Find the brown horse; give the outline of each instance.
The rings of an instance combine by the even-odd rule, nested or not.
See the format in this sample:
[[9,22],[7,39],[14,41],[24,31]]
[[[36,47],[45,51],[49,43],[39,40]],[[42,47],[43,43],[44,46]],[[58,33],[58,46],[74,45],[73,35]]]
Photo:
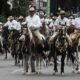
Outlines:
[[72,41],[72,45],[73,46],[69,47],[70,53],[72,53],[72,56],[70,56],[73,64],[73,72],[78,71],[80,71],[80,63],[79,65],[80,61],[80,57],[79,50],[80,42],[79,44],[80,40],[80,32],[73,32],[75,33],[71,33],[70,36],[70,37]]
[[[48,56],[50,52],[49,38],[49,29],[47,25],[46,26],[45,22],[43,22],[42,27],[40,29],[40,33],[45,36],[46,40],[44,42],[44,39],[41,43],[40,40],[33,34],[36,48],[36,57],[37,55],[36,60],[37,65],[36,65],[38,73],[40,72],[43,66],[42,67],[42,62],[45,61],[46,63],[45,67],[46,66],[48,65],[47,60],[48,62]],[[45,47],[42,46],[43,44],[44,46]],[[43,62],[43,64],[44,64],[44,63]]]
[[23,56],[23,63],[24,69],[24,73],[29,72],[35,72],[35,62],[34,64],[35,60],[34,47],[34,45],[30,32],[29,28],[23,28],[23,31],[21,37],[19,39],[21,42],[22,43],[21,48],[21,52]]

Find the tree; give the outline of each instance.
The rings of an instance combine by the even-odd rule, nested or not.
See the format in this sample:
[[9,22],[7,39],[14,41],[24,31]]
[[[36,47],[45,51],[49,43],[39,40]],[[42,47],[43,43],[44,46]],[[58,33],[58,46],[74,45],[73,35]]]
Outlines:
[[58,0],[58,4],[61,8],[62,9],[66,9],[64,10],[69,11],[74,10],[75,13],[77,11],[77,7],[80,7],[80,0]]
[[7,3],[8,0],[0,0],[0,15],[9,16],[10,14],[9,5]]
[[26,16],[28,14],[29,4],[29,0],[14,0],[13,5],[14,9],[13,7],[13,15],[19,16],[20,15]]

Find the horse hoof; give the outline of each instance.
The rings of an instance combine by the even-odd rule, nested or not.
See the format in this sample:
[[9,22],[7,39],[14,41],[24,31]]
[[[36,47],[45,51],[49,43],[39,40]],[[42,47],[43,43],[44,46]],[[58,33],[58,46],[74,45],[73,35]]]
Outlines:
[[42,73],[39,71],[37,71],[36,74],[38,74],[38,75]]
[[21,73],[24,75],[26,75],[26,72]]
[[53,72],[53,75],[58,75],[58,72]]
[[72,73],[77,73],[77,71],[76,70],[72,70]]
[[37,72],[38,76],[40,73],[41,72]]
[[29,75],[32,73],[30,72],[25,73],[28,75]]
[[4,60],[7,60],[7,57],[5,57]]
[[72,73],[75,73],[74,69],[73,71],[72,69]]
[[80,70],[79,71],[78,69],[77,74],[80,74]]
[[64,72],[62,72],[61,75],[64,76]]

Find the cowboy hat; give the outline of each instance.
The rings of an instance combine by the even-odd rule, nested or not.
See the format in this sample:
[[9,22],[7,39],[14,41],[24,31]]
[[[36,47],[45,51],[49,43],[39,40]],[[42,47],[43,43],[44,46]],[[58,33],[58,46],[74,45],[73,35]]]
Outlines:
[[9,20],[14,19],[14,17],[13,16],[9,16]]
[[66,13],[63,9],[62,11],[61,9],[60,14],[65,14]]
[[19,20],[25,18],[23,16],[19,16],[18,20],[19,18]]
[[30,7],[29,10],[30,11],[35,11],[35,8],[34,7]]

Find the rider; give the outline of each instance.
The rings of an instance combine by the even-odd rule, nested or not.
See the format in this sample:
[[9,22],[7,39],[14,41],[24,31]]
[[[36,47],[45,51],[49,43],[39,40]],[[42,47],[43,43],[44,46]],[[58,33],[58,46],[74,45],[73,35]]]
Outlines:
[[18,27],[19,25],[18,29],[21,34],[23,29],[22,23],[24,19],[24,17],[23,16],[19,16],[17,23],[18,21]]
[[32,40],[32,31],[37,38],[38,38],[40,43],[42,44],[42,43],[45,39],[44,35],[42,35],[39,31],[39,30],[42,25],[41,21],[39,16],[35,14],[35,8],[34,7],[30,7],[29,10],[29,15],[30,16],[26,17],[26,20],[24,24],[27,24],[27,26],[29,30],[31,38]]
[[8,26],[8,28],[9,32],[13,32],[17,35],[15,36],[17,39],[18,35],[20,26],[19,26],[17,21],[13,19],[15,18],[13,16],[9,16],[8,20],[5,24],[4,27]]
[[49,26],[49,30],[50,36],[52,36],[55,30],[55,22],[57,17],[55,16],[53,16],[52,20]]
[[[67,26],[68,28],[69,24],[69,20],[65,17],[65,11],[63,10],[60,11],[60,16],[56,19],[55,24],[55,29],[57,30],[61,28],[63,26]],[[54,40],[55,36],[56,38],[58,34],[58,31],[56,31],[50,38],[50,42]],[[69,44],[71,44],[71,40],[69,36],[68,35],[67,33],[66,35],[69,42]],[[61,26],[61,27],[60,28],[60,26]]]
[[73,24],[75,20],[72,14],[69,18],[69,22],[70,26],[73,26]]
[[13,16],[9,16],[8,20],[5,24],[4,26],[8,26],[9,31],[14,30],[12,29],[16,29],[17,25],[17,21],[13,19],[15,18]]
[[80,32],[80,13],[79,16],[76,18],[75,19],[73,23],[72,22],[73,26],[74,24],[75,32]]

